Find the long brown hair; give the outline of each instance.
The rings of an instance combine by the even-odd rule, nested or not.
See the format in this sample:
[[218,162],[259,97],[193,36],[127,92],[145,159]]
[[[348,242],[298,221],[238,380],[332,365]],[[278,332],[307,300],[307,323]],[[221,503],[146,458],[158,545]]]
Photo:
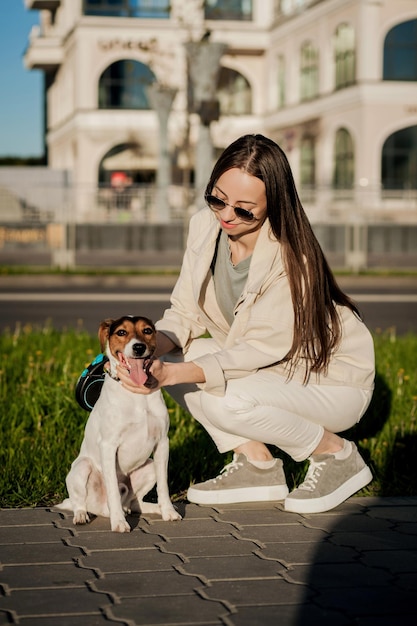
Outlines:
[[359,310],[351,300],[339,287],[329,266],[300,201],[289,163],[284,152],[275,142],[261,135],[244,135],[232,143],[222,154],[215,165],[206,189],[206,194],[210,194],[216,182],[224,172],[232,168],[238,168],[263,181],[265,185],[267,205],[267,213],[273,235],[281,243],[284,265],[288,275],[294,313],[294,329],[292,346],[284,360],[289,362],[289,372],[291,376],[300,359],[305,359],[305,383],[312,372],[326,372],[332,351],[336,348],[341,338],[341,324],[336,308],[336,304],[346,306],[360,318]]

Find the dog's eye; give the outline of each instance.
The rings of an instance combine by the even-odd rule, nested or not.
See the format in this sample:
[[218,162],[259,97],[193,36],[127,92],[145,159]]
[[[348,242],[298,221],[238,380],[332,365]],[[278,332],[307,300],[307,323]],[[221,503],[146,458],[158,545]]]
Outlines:
[[121,336],[119,337],[125,336],[127,335],[127,331],[123,329],[119,329],[116,333],[116,335]]
[[143,329],[143,334],[153,334],[153,332],[154,332],[152,328],[148,327]]

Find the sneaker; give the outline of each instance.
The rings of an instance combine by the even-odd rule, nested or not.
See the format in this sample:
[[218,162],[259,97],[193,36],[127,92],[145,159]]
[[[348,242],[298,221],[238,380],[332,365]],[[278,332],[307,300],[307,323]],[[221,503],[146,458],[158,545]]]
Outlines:
[[260,469],[249,462],[244,454],[234,454],[232,462],[225,466],[219,476],[202,483],[195,484],[188,489],[187,497],[190,502],[198,504],[225,504],[245,502],[266,501],[284,500],[288,493],[282,460],[277,458],[273,468],[265,469]]
[[301,513],[321,513],[334,508],[365,486],[372,480],[372,473],[360,455],[355,444],[351,441],[352,453],[345,460],[337,460],[333,454],[319,454],[309,457],[310,465],[303,483],[286,498],[284,505],[286,511]]

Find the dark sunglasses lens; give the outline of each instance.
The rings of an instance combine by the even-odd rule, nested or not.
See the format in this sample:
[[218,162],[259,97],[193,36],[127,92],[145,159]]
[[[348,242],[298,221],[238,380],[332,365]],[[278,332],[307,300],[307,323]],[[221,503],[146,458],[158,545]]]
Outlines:
[[[223,200],[215,196],[211,195],[207,195],[205,199],[207,203],[211,209],[220,211],[224,209],[227,205]],[[254,221],[255,217],[252,213],[240,207],[233,207],[236,216],[240,219],[244,221],[249,222]]]
[[255,219],[253,214],[250,212],[244,209],[239,207],[235,207],[234,209],[236,216],[243,220],[248,221],[252,221]]
[[224,201],[212,195],[208,195],[206,198],[208,205],[212,208],[216,210],[220,210],[224,209],[226,205]]

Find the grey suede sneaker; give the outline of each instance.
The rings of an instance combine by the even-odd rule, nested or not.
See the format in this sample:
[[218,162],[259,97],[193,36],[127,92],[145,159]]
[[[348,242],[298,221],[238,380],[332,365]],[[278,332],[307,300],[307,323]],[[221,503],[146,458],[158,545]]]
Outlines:
[[226,504],[243,502],[270,501],[284,500],[288,493],[282,460],[277,458],[275,465],[269,469],[259,469],[249,462],[244,454],[234,454],[232,462],[225,466],[219,476],[202,483],[194,484],[188,489],[187,497],[190,502],[198,504]]
[[309,457],[310,465],[303,483],[286,498],[284,505],[286,511],[301,513],[319,513],[327,511],[337,506],[369,483],[373,478],[370,470],[360,455],[355,444],[351,441],[352,453],[345,460],[338,460],[331,454],[320,454]]

